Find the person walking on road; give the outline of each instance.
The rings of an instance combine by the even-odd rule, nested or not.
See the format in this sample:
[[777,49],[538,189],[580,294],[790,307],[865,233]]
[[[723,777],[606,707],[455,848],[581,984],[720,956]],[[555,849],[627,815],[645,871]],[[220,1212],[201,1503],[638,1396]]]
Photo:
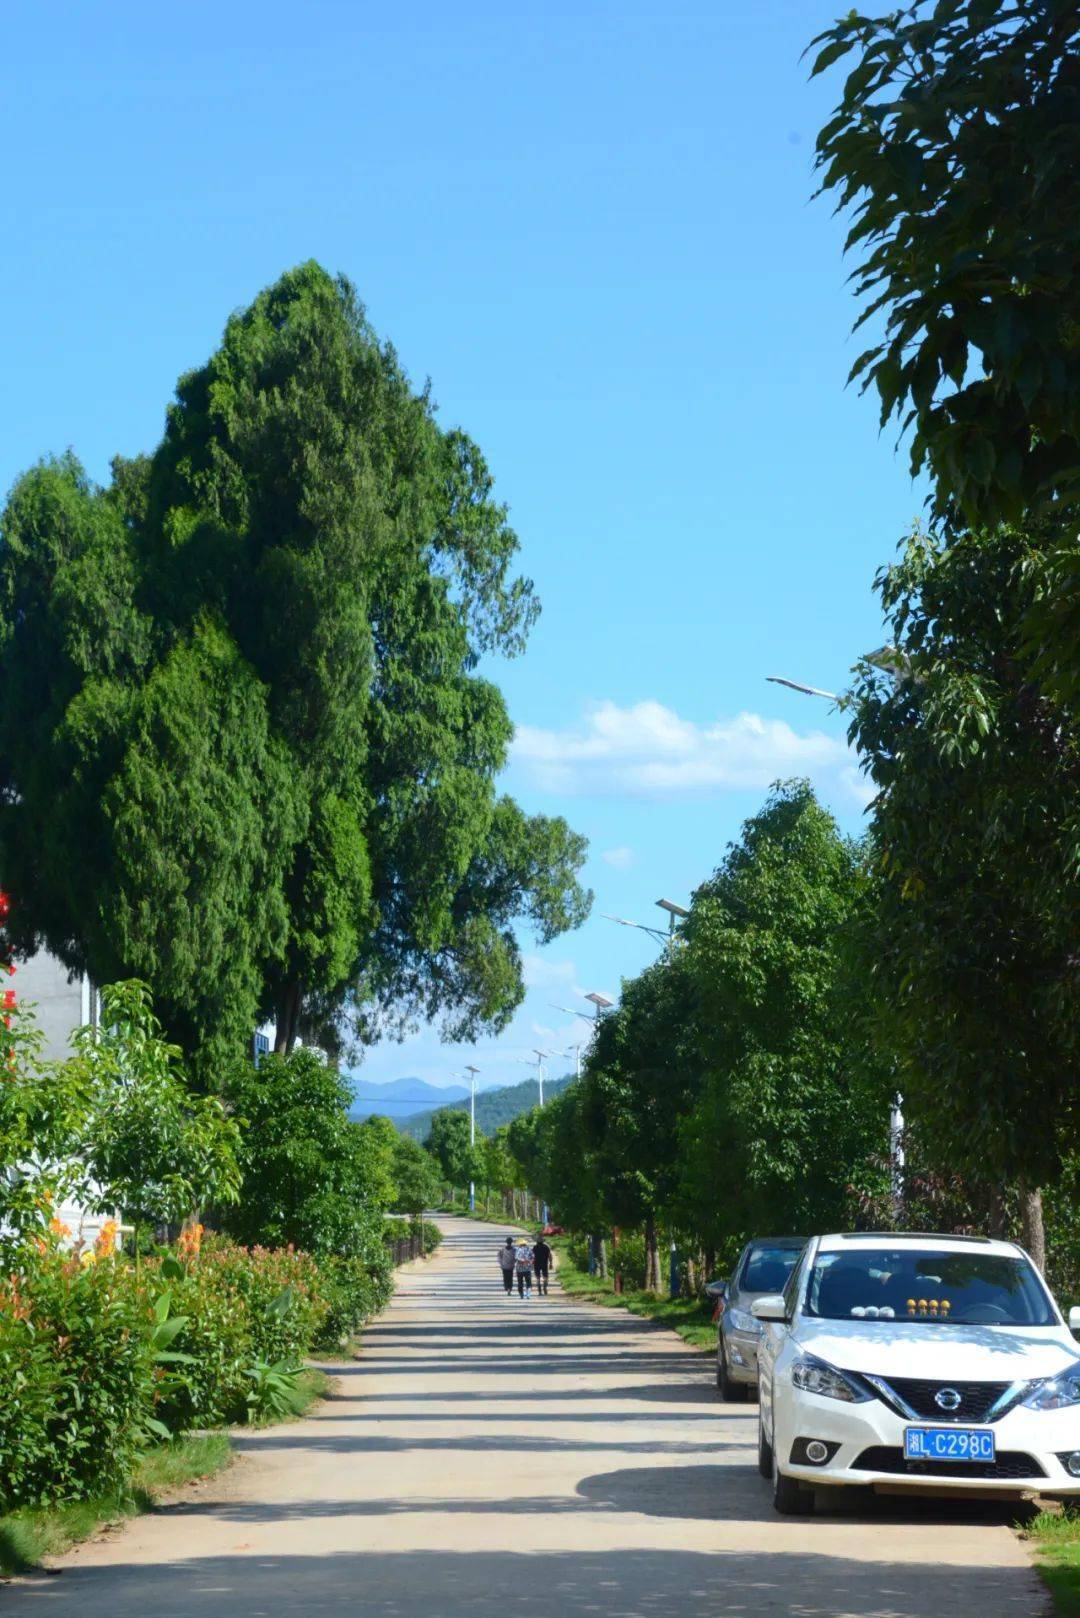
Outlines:
[[552,1256],[552,1250],[541,1235],[533,1246],[534,1268],[538,1295],[546,1296],[548,1292],[548,1279]]
[[519,1298],[531,1300],[532,1292],[534,1253],[529,1241],[523,1239],[517,1243],[515,1263]]
[[508,1235],[503,1246],[498,1251],[498,1259],[503,1279],[505,1294],[511,1297],[513,1290],[517,1255],[513,1236]]

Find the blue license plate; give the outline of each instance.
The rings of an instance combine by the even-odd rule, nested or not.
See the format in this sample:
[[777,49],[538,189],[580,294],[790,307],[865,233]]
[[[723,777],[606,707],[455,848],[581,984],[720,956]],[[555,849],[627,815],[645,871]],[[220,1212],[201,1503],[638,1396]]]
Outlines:
[[942,1462],[992,1462],[995,1458],[995,1435],[992,1431],[951,1427],[906,1427],[904,1437],[904,1455],[906,1460],[932,1460]]

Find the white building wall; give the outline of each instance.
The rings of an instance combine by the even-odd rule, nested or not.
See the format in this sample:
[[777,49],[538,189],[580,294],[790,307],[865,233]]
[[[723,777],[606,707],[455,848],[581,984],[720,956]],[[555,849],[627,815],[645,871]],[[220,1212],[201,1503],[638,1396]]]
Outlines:
[[[73,977],[59,961],[46,952],[40,952],[24,962],[16,963],[16,975],[10,981],[20,1004],[32,1006],[35,1023],[44,1035],[43,1058],[49,1061],[61,1061],[72,1054],[72,1036],[78,1027],[98,1020],[99,1008],[98,995],[85,975]],[[76,1201],[66,1201],[56,1209],[57,1216],[72,1230],[71,1243],[82,1241],[91,1246],[109,1215],[92,1213]]]

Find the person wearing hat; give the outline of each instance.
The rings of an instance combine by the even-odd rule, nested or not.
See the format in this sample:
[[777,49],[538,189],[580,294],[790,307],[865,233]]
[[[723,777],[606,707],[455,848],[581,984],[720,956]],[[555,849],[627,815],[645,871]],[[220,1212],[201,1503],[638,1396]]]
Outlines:
[[513,1290],[517,1255],[513,1236],[508,1235],[503,1246],[498,1251],[498,1259],[503,1279],[505,1294],[511,1297]]
[[534,1254],[531,1244],[525,1238],[517,1242],[515,1263],[519,1298],[532,1300],[532,1291]]

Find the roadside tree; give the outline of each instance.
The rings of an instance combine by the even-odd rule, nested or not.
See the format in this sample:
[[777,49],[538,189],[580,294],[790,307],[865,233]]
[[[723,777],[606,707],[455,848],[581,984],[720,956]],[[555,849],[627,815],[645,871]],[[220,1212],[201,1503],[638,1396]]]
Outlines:
[[1030,556],[1039,536],[1002,528],[991,534],[956,534],[946,547],[917,531],[878,584],[897,647],[885,671],[872,661],[860,665],[850,701],[851,733],[879,790],[873,809],[879,879],[868,963],[885,1020],[881,1026],[897,1054],[905,1097],[919,1110],[951,1166],[992,1187],[1000,1221],[1008,1185],[1022,1189],[1027,1243],[1041,1262],[1043,1247],[1038,1189],[1059,1177],[1062,1155],[1080,1124],[1075,1076],[1080,1047],[1080,988],[1075,943],[1080,924],[1080,895],[1075,878],[1080,807],[1080,759],[1074,715],[1047,695],[1033,678],[1024,647]]
[[348,1118],[353,1093],[348,1082],[315,1052],[302,1046],[287,1057],[267,1055],[257,1068],[249,1062],[236,1064],[227,1081],[226,1097],[240,1131],[240,1160],[243,1172],[243,1198],[225,1214],[225,1226],[241,1243],[271,1246],[294,1245],[317,1256],[330,1254],[366,1258],[381,1244],[382,1218],[387,1199],[394,1193],[380,1134]]

